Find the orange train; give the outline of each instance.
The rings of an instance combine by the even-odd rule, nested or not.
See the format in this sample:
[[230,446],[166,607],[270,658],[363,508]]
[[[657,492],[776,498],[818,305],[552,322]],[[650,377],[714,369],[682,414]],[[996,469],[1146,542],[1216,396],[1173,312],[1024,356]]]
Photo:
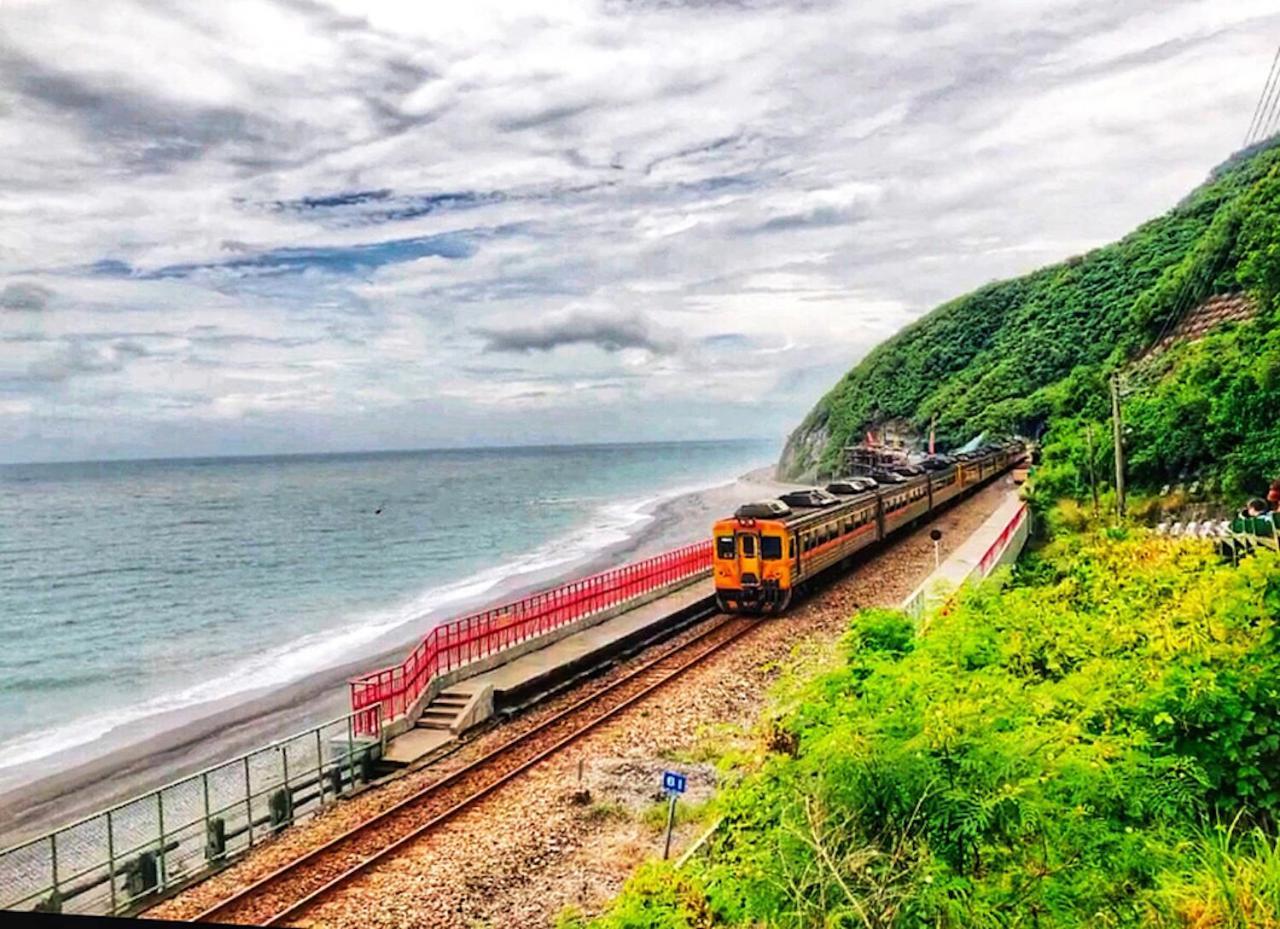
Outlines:
[[1024,458],[1025,448],[1020,441],[997,445],[990,445],[951,464],[910,477],[905,483],[883,484],[862,493],[837,494],[810,491],[812,505],[799,505],[773,500],[743,505],[733,516],[715,523],[713,573],[718,605],[724,612],[778,614],[787,608],[795,591],[857,552],[875,544],[1004,473]]

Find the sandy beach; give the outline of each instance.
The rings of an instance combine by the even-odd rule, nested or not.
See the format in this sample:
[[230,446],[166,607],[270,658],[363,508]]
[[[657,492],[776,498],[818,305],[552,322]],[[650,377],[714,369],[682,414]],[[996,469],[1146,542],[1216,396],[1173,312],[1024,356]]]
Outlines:
[[345,681],[352,676],[400,661],[408,649],[440,621],[517,598],[539,589],[705,538],[713,521],[745,501],[775,496],[788,486],[772,479],[772,468],[762,467],[720,485],[660,499],[645,510],[652,516],[626,538],[577,563],[522,576],[485,592],[482,596],[443,615],[424,617],[421,625],[407,624],[357,655],[289,685],[247,693],[149,719],[143,738],[134,729],[114,730],[72,750],[42,760],[28,772],[34,779],[0,791],[0,847],[7,847],[208,767],[343,714],[349,706]]

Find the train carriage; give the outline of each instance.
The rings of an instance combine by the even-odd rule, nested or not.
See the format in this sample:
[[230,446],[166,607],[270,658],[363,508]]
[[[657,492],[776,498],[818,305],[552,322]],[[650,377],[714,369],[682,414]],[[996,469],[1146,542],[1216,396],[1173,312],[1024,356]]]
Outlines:
[[952,466],[942,471],[931,473],[929,477],[931,509],[935,509],[950,501],[962,493],[964,486],[960,478],[960,473],[958,467]]
[[916,475],[904,483],[883,485],[865,493],[836,496],[815,490],[793,494],[790,503],[776,500],[744,505],[733,516],[715,523],[713,576],[719,607],[727,612],[776,614],[786,610],[796,590],[854,555],[1003,473],[1023,457],[1021,442],[1001,446],[991,446],[948,467]]
[[905,484],[888,487],[881,490],[880,496],[884,512],[884,535],[889,534],[920,517],[930,510],[930,501],[929,497],[930,483],[928,476],[914,478]]

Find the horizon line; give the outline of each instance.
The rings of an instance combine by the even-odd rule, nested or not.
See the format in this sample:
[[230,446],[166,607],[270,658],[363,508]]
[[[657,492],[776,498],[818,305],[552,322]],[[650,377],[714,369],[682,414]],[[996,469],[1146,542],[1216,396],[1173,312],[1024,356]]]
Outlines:
[[197,455],[157,455],[141,457],[121,457],[0,461],[0,468],[51,465],[74,465],[135,463],[198,462],[356,456],[394,455],[483,451],[591,448],[617,448],[664,445],[699,445],[782,441],[772,437],[732,437],[692,439],[661,439],[609,442],[541,442],[483,445],[462,445],[373,449],[336,450]]

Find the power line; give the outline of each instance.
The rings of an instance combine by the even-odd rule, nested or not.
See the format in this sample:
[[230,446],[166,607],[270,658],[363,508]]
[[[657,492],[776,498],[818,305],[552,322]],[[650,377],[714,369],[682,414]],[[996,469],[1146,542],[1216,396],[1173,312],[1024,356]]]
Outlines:
[[[1179,292],[1173,300],[1173,308],[1165,318],[1156,337],[1148,345],[1146,351],[1151,351],[1167,336],[1175,331],[1177,325],[1190,309],[1200,301],[1199,288],[1192,268],[1182,283]],[[1207,283],[1210,297],[1212,295],[1214,284],[1225,263],[1225,254],[1219,253],[1208,267]]]
[[1276,107],[1280,102],[1280,82],[1278,82],[1276,90],[1269,104],[1268,108],[1261,117],[1259,125],[1254,135],[1253,144],[1268,138],[1272,132],[1277,111]]
[[[1251,128],[1249,139],[1250,144],[1257,139],[1270,115],[1269,111],[1274,100],[1276,85],[1277,72],[1280,68],[1275,67],[1275,59],[1273,59],[1273,67],[1268,76],[1268,80],[1264,85],[1257,109],[1257,118]],[[1276,56],[1280,56],[1280,48],[1278,48]]]
[[[1268,85],[1264,87],[1264,93],[1259,120],[1253,131],[1250,142],[1257,141],[1268,137],[1269,130],[1274,121],[1280,101],[1280,69],[1273,69],[1273,73],[1269,75]],[[1280,48],[1276,53],[1280,57]]]
[[[1194,302],[1195,285],[1193,275],[1188,272],[1180,287],[1180,289],[1173,302],[1173,307],[1166,316],[1156,337],[1150,344],[1149,348],[1154,348],[1166,335],[1170,334]],[[1184,262],[1187,256],[1183,257]]]
[[1280,100],[1280,94],[1274,93],[1268,101],[1251,140],[1251,144],[1269,137],[1269,127],[1273,124],[1276,113],[1276,105]]
[[1249,145],[1261,114],[1263,110],[1264,102],[1274,82],[1278,64],[1280,64],[1280,46],[1274,57],[1262,92],[1259,97],[1244,140],[1244,146]]

